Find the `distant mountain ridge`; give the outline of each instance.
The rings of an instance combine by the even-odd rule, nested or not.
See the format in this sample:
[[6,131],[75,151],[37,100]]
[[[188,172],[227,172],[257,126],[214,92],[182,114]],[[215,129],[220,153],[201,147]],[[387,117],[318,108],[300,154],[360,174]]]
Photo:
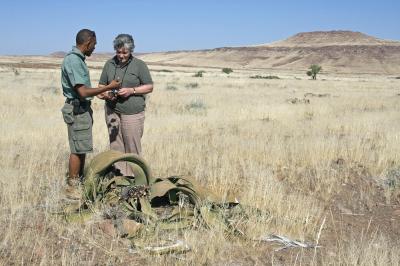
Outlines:
[[142,55],[141,58],[149,64],[207,67],[226,67],[237,68],[301,70],[307,69],[312,64],[318,64],[322,66],[324,71],[342,73],[362,73],[393,74],[400,74],[400,42],[380,39],[358,32],[346,31],[317,31],[297,34],[284,40],[267,44],[239,47],[224,47],[205,50],[153,53]]
[[[110,58],[115,55],[113,54],[115,53],[93,53],[90,57],[91,59],[95,59]],[[61,58],[65,57],[66,54],[67,56],[67,52],[62,51],[58,51],[50,54],[48,55],[51,57]]]
[[62,58],[67,54],[67,52],[61,51],[57,51],[55,52],[54,52],[48,55],[51,57]]
[[[304,32],[296,34],[286,39],[267,44],[252,45],[240,47],[223,47],[212,49],[162,52],[139,54],[134,54],[149,64],[172,66],[213,67],[221,68],[226,67],[241,69],[269,69],[302,70],[306,69],[312,64],[318,64],[323,67],[323,71],[341,73],[371,73],[393,75],[400,75],[400,41],[384,40],[358,32],[339,30],[327,31]],[[113,57],[113,53],[94,53],[89,60],[102,60]],[[63,57],[63,52],[56,52],[50,56]]]

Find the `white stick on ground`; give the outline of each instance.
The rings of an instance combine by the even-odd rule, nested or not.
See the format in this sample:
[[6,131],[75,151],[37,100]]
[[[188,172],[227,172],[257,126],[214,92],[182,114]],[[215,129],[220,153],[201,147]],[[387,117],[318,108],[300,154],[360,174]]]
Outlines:
[[316,244],[312,244],[290,239],[288,237],[272,234],[264,236],[254,240],[269,242],[276,242],[284,245],[284,246],[274,251],[279,251],[288,248],[296,247],[307,248],[314,248],[321,247]]

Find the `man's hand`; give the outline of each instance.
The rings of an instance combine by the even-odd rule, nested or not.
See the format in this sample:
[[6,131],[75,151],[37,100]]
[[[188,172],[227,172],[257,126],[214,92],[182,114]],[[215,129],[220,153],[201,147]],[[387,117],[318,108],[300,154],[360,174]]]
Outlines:
[[114,81],[110,81],[112,82],[106,86],[109,90],[117,88],[119,88],[121,84],[119,81],[113,80]]
[[[76,84],[74,87],[74,88],[78,93],[81,98],[96,96],[104,92],[109,91],[116,88],[119,88],[121,84],[118,81],[114,80],[111,83],[106,86],[100,84],[98,88],[89,88],[82,84]],[[101,99],[101,95],[99,98]]]
[[121,88],[118,92],[118,96],[120,96],[124,98],[126,98],[133,94],[133,88]]

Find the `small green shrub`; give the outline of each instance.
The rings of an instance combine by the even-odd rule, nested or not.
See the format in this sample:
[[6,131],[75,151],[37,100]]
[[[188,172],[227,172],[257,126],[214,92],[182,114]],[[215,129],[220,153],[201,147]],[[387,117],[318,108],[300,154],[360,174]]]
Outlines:
[[232,68],[223,68],[222,71],[223,72],[227,74],[229,74],[233,72]]
[[21,75],[20,74],[20,73],[18,69],[17,68],[13,68],[12,71],[13,71],[15,76]]
[[281,79],[277,76],[270,75],[266,76],[256,75],[255,76],[251,76],[250,78],[255,79]]
[[172,85],[167,85],[165,89],[168,90],[172,91],[176,91],[178,88],[176,86]]
[[197,83],[189,83],[185,85],[185,88],[190,89],[198,88],[199,86],[199,84]]
[[322,67],[318,65],[314,64],[310,66],[309,69],[311,69],[306,72],[307,75],[312,77],[313,80],[316,80],[317,76],[317,75],[322,69]]
[[206,110],[207,107],[206,106],[204,102],[200,99],[197,99],[193,100],[188,104],[185,105],[185,109],[189,111],[197,111]]
[[389,170],[388,171],[385,178],[384,183],[388,188],[395,189],[400,188],[400,168],[398,167],[394,168]]
[[304,115],[304,119],[307,120],[313,120],[314,117],[314,113],[312,112],[305,112]]
[[203,73],[205,73],[205,71],[201,70],[197,72],[192,76],[195,77],[203,77]]

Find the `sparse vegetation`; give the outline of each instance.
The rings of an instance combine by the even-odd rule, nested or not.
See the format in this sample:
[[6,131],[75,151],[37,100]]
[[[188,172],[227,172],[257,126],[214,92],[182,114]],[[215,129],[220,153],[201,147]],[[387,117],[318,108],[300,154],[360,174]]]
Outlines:
[[12,69],[15,76],[21,75],[20,74],[20,73],[18,69],[16,68],[14,68]]
[[189,104],[185,105],[185,109],[189,111],[198,111],[205,110],[207,108],[203,100],[199,99],[194,99],[196,100],[192,100]]
[[250,76],[250,78],[255,79],[281,79],[277,76],[273,75],[264,76],[260,75],[253,75],[255,76]]
[[192,76],[195,77],[203,77],[203,73],[204,73],[206,72],[201,70],[197,72]]
[[222,71],[223,73],[228,74],[232,73],[233,72],[232,68],[223,68]]
[[162,70],[158,70],[158,72],[162,72],[171,73],[174,71],[166,69],[160,69]]
[[314,64],[309,67],[310,70],[306,72],[307,75],[312,77],[313,80],[316,80],[317,76],[317,75],[322,69],[322,67],[318,65]]
[[189,83],[185,85],[185,88],[190,89],[198,88],[199,86],[200,85],[196,82],[197,83]]
[[167,85],[165,88],[165,89],[171,91],[175,91],[179,89],[175,86],[173,85],[172,85]]
[[[365,82],[360,85],[358,76],[347,75],[345,79],[329,79],[323,83],[285,78],[273,84],[240,76],[236,79],[218,78],[221,73],[220,68],[212,70],[216,75],[206,75],[199,83],[200,90],[185,90],[186,85],[194,81],[190,67],[168,75],[153,71],[153,80],[161,90],[155,90],[147,103],[143,149],[143,156],[148,162],[155,177],[165,177],[173,175],[190,175],[216,194],[237,197],[243,206],[254,206],[264,212],[248,211],[248,223],[243,224],[243,231],[253,239],[268,234],[278,234],[303,241],[315,243],[318,239],[322,248],[275,251],[278,247],[272,244],[227,236],[222,229],[198,227],[181,230],[152,230],[135,237],[131,248],[122,238],[107,234],[96,221],[68,223],[58,214],[69,153],[66,128],[59,111],[64,98],[53,92],[58,87],[60,92],[59,69],[22,71],[23,79],[14,76],[12,68],[3,68],[0,72],[0,111],[3,121],[0,157],[0,264],[64,265],[95,264],[124,265],[173,265],[177,264],[228,265],[270,264],[291,265],[400,265],[398,209],[400,190],[400,173],[398,135],[400,124],[396,123],[399,98],[389,96],[397,93],[393,79],[364,75]],[[95,98],[93,106],[94,153],[87,156],[88,162],[101,151],[109,149],[107,126],[104,122],[104,103]],[[150,255],[139,247],[160,245],[169,240],[184,240],[192,250],[184,254]],[[286,98],[307,97],[311,102],[286,103]],[[168,86],[178,87],[179,91],[171,96]],[[92,79],[97,80],[101,71],[93,71]],[[35,95],[44,100],[37,101],[24,95]]]

